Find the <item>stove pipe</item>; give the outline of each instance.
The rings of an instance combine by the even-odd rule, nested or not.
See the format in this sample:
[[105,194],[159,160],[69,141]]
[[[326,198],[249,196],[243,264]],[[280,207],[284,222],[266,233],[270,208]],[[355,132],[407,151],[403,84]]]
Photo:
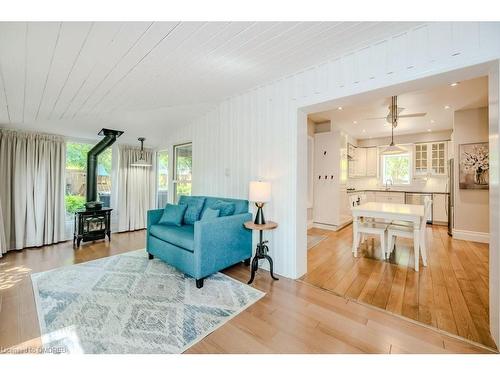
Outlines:
[[112,130],[104,128],[97,134],[105,137],[89,151],[87,155],[86,195],[86,202],[97,202],[97,169],[98,155],[102,153],[105,149],[112,145],[121,134],[123,134],[123,131]]

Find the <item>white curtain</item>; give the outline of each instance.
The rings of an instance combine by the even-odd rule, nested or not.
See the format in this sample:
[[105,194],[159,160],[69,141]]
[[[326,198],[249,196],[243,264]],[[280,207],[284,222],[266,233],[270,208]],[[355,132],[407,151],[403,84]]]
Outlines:
[[57,136],[0,129],[0,198],[3,221],[3,226],[6,245],[6,250],[19,249],[27,247],[47,245],[65,240],[65,214],[64,201],[66,145],[63,138]]
[[0,198],[0,258],[3,256],[1,255],[7,252],[7,247],[4,229],[4,223],[2,211],[2,203]]
[[118,162],[117,210],[118,222],[118,231],[128,231],[146,228],[147,218],[147,211],[155,208],[155,193],[156,189],[155,178],[155,156],[152,150],[144,149],[144,158],[153,165],[150,167],[139,167],[131,166],[140,156],[140,149],[135,147],[119,145]]

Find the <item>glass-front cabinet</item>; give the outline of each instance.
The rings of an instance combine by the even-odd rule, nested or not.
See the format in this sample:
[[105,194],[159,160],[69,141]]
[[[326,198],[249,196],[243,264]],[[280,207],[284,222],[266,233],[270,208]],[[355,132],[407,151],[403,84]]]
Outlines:
[[431,165],[431,170],[432,174],[443,175],[445,174],[446,164],[446,146],[445,142],[440,142],[438,143],[434,143],[430,146],[432,146],[432,151],[431,158],[432,156]]
[[427,174],[428,170],[428,144],[415,144],[415,157],[414,155],[415,161],[414,163],[415,167],[415,174],[418,175]]
[[446,175],[447,155],[447,142],[441,141],[442,142],[422,143],[415,144],[414,151],[414,175],[419,176],[431,174],[432,175]]

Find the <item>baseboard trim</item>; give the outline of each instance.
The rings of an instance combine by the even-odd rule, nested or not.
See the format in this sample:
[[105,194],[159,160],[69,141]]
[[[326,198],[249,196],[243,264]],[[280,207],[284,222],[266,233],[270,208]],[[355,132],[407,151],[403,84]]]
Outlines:
[[309,220],[307,223],[307,227],[308,231],[309,229],[313,228],[314,224],[312,220]]
[[349,220],[339,225],[326,224],[317,222],[312,222],[312,227],[320,229],[328,230],[337,231],[351,224],[353,220]]
[[489,243],[489,233],[479,232],[470,231],[453,229],[452,234],[453,234],[453,238],[457,239],[483,243]]

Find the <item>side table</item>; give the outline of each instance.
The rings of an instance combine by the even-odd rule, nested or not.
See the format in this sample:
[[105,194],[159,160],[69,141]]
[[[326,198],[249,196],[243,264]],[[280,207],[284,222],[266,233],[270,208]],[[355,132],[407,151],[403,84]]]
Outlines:
[[258,268],[258,261],[261,259],[267,259],[270,265],[270,273],[271,277],[275,280],[279,280],[273,273],[273,263],[272,259],[268,254],[269,249],[267,245],[268,241],[263,241],[263,231],[268,230],[272,230],[277,228],[278,224],[274,222],[269,221],[264,224],[256,224],[252,221],[248,221],[243,224],[245,228],[252,230],[259,230],[259,242],[257,246],[255,255],[251,263],[251,277],[247,284],[251,284],[253,282],[256,272]]

